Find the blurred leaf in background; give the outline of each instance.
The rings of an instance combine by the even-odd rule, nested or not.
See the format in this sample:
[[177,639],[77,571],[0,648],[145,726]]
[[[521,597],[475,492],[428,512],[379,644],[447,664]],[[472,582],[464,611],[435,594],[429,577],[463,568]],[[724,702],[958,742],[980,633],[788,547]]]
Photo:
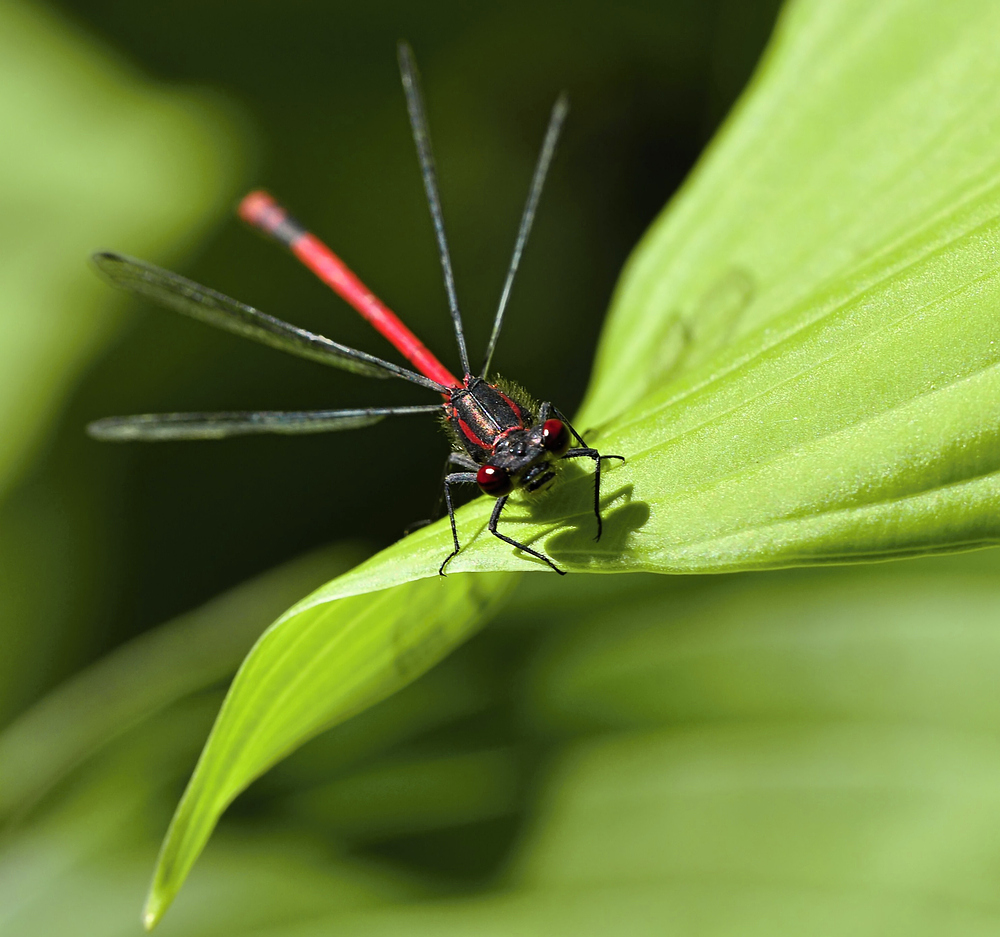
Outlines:
[[[34,456],[44,458],[51,443],[51,425],[91,357],[106,343],[119,322],[117,305],[89,268],[88,256],[95,247],[122,241],[152,255],[166,256],[181,234],[194,238],[231,195],[240,163],[232,122],[221,108],[198,95],[165,90],[145,82],[105,50],[97,51],[50,14],[18,2],[0,3],[0,242],[0,645],[0,720],[62,672],[73,653],[62,644],[58,618],[75,614],[64,607],[78,598],[71,583],[87,571],[68,569],[66,551],[74,513],[52,491],[36,491],[2,502]],[[101,544],[90,542],[89,568],[101,568]]]
[[[0,934],[47,934],[69,929],[96,934],[132,934],[139,928],[134,902],[144,886],[164,819],[219,704],[218,686],[228,678],[260,628],[297,594],[339,568],[349,567],[361,555],[357,547],[348,546],[308,555],[214,600],[209,606],[139,637],[49,696],[0,734],[0,822],[5,830],[0,851]],[[170,927],[178,933],[233,933],[233,929],[273,921],[283,922],[416,893],[403,879],[327,862],[322,842],[305,842],[288,829],[241,832],[209,859],[204,890]]]
[[203,98],[142,84],[123,64],[95,51],[51,16],[19,2],[3,3],[0,58],[0,118],[5,129],[0,150],[2,276],[0,366],[0,494],[8,490],[88,358],[105,343],[116,320],[106,291],[87,268],[86,259],[95,246],[112,241],[135,243],[144,251],[161,254],[182,235],[191,238],[232,191],[236,148],[229,120]]
[[[696,577],[528,577],[490,629],[405,690],[310,743],[252,787],[225,819],[163,928],[163,934],[319,935],[629,933],[900,935],[996,934],[1000,929],[995,879],[1000,862],[1000,751],[994,674],[1000,666],[998,559],[992,552],[871,567]],[[179,674],[185,692],[125,735],[109,723],[108,737],[4,838],[0,855],[0,934],[56,933],[70,921],[82,937],[137,933],[136,902],[173,799],[220,697]],[[306,570],[304,565],[254,585],[265,615]],[[34,718],[36,730],[59,749],[62,724],[77,717],[55,705]],[[208,665],[213,627],[206,617],[183,632]],[[247,592],[218,600],[211,612],[217,622],[245,607]],[[99,665],[105,682],[118,666],[149,674],[133,654]],[[138,683],[122,700],[142,698]]]
[[[489,895],[337,917],[339,934],[733,934],[900,935],[995,934],[1000,932],[996,879],[1000,865],[1000,743],[995,674],[1000,663],[998,555],[990,553],[860,569],[785,572],[676,580],[629,577],[621,592],[596,590],[581,601],[565,586],[530,577],[501,622],[525,635],[538,626],[546,634],[518,686],[525,736],[540,732],[555,756],[544,776],[538,814],[499,890]],[[303,937],[334,927],[334,919],[282,933]]]
[[251,647],[263,627],[290,602],[337,569],[348,569],[365,555],[359,547],[347,544],[306,555],[215,599],[202,608],[133,640],[46,696],[42,701],[7,727],[0,744],[0,814],[15,816],[25,812],[77,765],[110,740],[181,699],[227,679]]

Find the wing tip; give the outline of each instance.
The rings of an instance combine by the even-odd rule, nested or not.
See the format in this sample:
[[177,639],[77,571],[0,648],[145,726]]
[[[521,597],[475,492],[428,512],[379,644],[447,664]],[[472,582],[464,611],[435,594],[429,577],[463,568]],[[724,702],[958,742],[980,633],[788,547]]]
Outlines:
[[87,424],[85,431],[88,437],[98,441],[120,441],[124,438],[120,431],[120,425],[116,418],[106,418],[93,421]]
[[123,269],[136,262],[130,258],[117,252],[108,250],[102,250],[91,253],[90,260],[100,276],[114,285],[122,285]]

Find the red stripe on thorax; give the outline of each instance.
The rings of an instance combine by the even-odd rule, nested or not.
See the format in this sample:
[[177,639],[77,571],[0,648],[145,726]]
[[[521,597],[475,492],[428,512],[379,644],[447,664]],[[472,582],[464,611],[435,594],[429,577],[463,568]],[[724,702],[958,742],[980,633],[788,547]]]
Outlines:
[[517,404],[497,386],[493,386],[502,398],[512,409],[521,423],[522,428],[524,425],[524,418],[523,413],[519,405]]
[[481,447],[488,450],[492,450],[493,444],[482,440],[474,433],[465,420],[459,419],[459,428],[468,440]]

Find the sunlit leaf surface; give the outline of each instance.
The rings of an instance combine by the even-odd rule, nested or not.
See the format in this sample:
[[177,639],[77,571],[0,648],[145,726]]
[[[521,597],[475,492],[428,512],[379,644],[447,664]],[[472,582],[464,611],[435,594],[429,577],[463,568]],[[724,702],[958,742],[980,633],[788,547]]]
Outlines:
[[[576,571],[707,572],[906,556],[986,545],[998,539],[1000,352],[1000,100],[994,92],[1000,80],[1000,9],[990,3],[854,2],[827,4],[815,1],[793,4],[749,93],[680,196],[639,247],[622,280],[579,425],[602,450],[629,458],[605,474],[606,534],[595,545],[589,471],[570,468],[552,494],[506,518],[507,530]],[[449,548],[448,528],[441,523],[405,540],[319,592],[281,619],[251,654],[224,708],[165,844],[149,904],[151,924],[174,895],[221,811],[244,785],[323,725],[344,718],[407,680],[467,635],[505,579],[436,578],[436,567]],[[533,565],[484,531],[490,505],[481,499],[459,513],[464,548],[452,571],[529,570]],[[671,759],[669,743],[663,743],[650,764]],[[795,739],[780,737],[776,767]],[[913,752],[901,743],[898,778]],[[884,745],[877,732],[866,744],[878,752]]]
[[164,843],[145,916],[147,924],[156,923],[207,840],[221,812],[244,787],[295,746],[328,727],[367,708],[412,681],[444,656],[485,620],[514,577],[464,575],[448,581],[420,580],[374,595],[365,594],[292,609],[263,635],[239,671]]

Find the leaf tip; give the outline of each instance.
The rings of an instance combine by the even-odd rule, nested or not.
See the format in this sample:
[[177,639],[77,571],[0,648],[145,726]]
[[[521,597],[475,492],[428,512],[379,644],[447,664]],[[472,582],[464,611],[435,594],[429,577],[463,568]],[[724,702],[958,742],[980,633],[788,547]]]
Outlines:
[[167,908],[168,904],[157,891],[155,884],[147,898],[142,914],[142,923],[146,932],[151,932],[161,919]]

